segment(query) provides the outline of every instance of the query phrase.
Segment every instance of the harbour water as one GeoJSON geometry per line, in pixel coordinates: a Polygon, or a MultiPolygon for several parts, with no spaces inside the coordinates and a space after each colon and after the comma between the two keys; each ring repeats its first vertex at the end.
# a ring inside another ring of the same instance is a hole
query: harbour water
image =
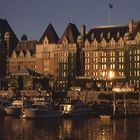
{"type": "Polygon", "coordinates": [[[0,140],[140,140],[140,119],[120,119],[116,120],[110,119],[102,119],[90,117],[83,118],[63,119],[39,119],[25,120],[21,118],[15,117],[0,117],[0,140]]]}

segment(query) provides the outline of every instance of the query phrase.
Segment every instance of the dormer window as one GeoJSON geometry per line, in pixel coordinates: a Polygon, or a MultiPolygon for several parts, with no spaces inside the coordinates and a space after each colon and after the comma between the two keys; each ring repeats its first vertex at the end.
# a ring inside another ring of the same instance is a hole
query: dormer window
{"type": "Polygon", "coordinates": [[[16,55],[15,49],[12,53],[12,58],[15,59],[17,58],[17,53],[16,55]]]}
{"type": "Polygon", "coordinates": [[[108,32],[107,37],[107,39],[110,39],[111,35],[110,37],[110,32],[108,32]]]}
{"type": "Polygon", "coordinates": [[[63,44],[68,44],[68,41],[66,37],[63,39],[63,44]]]}
{"type": "Polygon", "coordinates": [[[100,34],[100,38],[102,41],[103,37],[103,33],[100,34]]]}
{"type": "Polygon", "coordinates": [[[94,33],[92,33],[91,38],[91,40],[94,40],[94,33]]]}
{"type": "Polygon", "coordinates": [[[101,42],[101,45],[104,47],[106,47],[106,43],[107,44],[105,39],[103,38],[101,42]]]}
{"type": "Polygon", "coordinates": [[[120,37],[120,32],[117,32],[117,39],[121,38],[120,37]]]}
{"type": "Polygon", "coordinates": [[[20,58],[24,58],[24,54],[22,50],[21,50],[18,57],[20,58]]]}
{"type": "Polygon", "coordinates": [[[95,38],[92,43],[92,46],[96,48],[98,46],[98,42],[97,42],[96,38],[95,38]]]}
{"type": "Polygon", "coordinates": [[[68,43],[69,43],[67,38],[65,37],[62,42],[65,49],[68,45],[68,43]]]}
{"type": "Polygon", "coordinates": [[[26,50],[26,57],[29,58],[31,57],[31,55],[29,51],[30,50],[26,50]]]}
{"type": "Polygon", "coordinates": [[[111,46],[115,46],[115,41],[113,37],[112,36],[110,43],[111,46]]]}
{"type": "Polygon", "coordinates": [[[124,41],[122,37],[121,37],[119,41],[120,46],[124,46],[124,41]]]}
{"type": "Polygon", "coordinates": [[[86,39],[85,43],[85,47],[89,47],[89,41],[86,39]]]}
{"type": "Polygon", "coordinates": [[[47,37],[46,36],[43,42],[44,42],[44,46],[46,44],[49,44],[49,41],[47,37]]]}

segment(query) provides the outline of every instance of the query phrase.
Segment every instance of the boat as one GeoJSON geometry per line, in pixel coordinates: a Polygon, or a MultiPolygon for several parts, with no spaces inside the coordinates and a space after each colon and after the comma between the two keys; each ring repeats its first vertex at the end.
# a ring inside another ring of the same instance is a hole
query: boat
{"type": "Polygon", "coordinates": [[[1,96],[0,101],[0,116],[6,115],[5,114],[5,108],[4,110],[5,106],[7,106],[11,104],[11,102],[10,98],[2,98],[1,96]]]}
{"type": "Polygon", "coordinates": [[[92,109],[87,105],[80,100],[68,100],[64,101],[62,104],[61,102],[61,107],[63,111],[63,116],[66,117],[72,117],[81,116],[85,116],[89,115],[92,111],[92,109]]]}
{"type": "Polygon", "coordinates": [[[49,97],[41,96],[37,96],[39,97],[34,97],[31,99],[32,101],[31,100],[32,104],[28,107],[23,109],[23,113],[22,117],[26,119],[44,118],[59,118],[63,115],[62,114],[58,103],[52,102],[51,98],[48,96],[49,97]]]}
{"type": "Polygon", "coordinates": [[[30,119],[41,118],[60,118],[62,115],[61,111],[58,104],[52,103],[44,104],[46,105],[41,104],[37,103],[39,104],[34,103],[36,104],[32,104],[31,107],[27,108],[26,107],[23,111],[23,115],[22,117],[26,119],[30,119]]]}
{"type": "Polygon", "coordinates": [[[10,104],[12,105],[4,107],[5,113],[6,115],[15,116],[19,116],[22,112],[23,101],[21,100],[15,100],[10,104]]]}

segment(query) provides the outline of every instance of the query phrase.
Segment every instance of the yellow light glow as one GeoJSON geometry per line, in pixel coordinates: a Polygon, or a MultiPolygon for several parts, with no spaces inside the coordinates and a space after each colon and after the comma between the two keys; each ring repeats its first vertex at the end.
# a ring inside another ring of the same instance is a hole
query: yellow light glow
{"type": "Polygon", "coordinates": [[[109,77],[111,80],[114,76],[114,72],[113,71],[109,71],[109,77]]]}

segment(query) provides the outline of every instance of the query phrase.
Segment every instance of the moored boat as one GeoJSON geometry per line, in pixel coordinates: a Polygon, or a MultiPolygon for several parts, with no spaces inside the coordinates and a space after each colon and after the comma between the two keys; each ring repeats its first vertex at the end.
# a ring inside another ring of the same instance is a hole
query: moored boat
{"type": "Polygon", "coordinates": [[[62,114],[58,105],[57,104],[49,103],[49,104],[44,106],[42,105],[37,105],[33,104],[31,107],[27,108],[26,107],[23,111],[23,118],[31,119],[40,118],[60,118],[62,114]]]}
{"type": "Polygon", "coordinates": [[[20,116],[22,112],[23,102],[22,100],[14,100],[11,105],[4,108],[5,112],[6,115],[15,116],[20,116]]]}
{"type": "Polygon", "coordinates": [[[63,109],[62,108],[63,112],[63,116],[66,117],[72,117],[81,116],[85,116],[89,115],[92,111],[92,110],[89,106],[85,104],[80,100],[68,100],[65,102],[61,103],[61,106],[63,109]]]}

